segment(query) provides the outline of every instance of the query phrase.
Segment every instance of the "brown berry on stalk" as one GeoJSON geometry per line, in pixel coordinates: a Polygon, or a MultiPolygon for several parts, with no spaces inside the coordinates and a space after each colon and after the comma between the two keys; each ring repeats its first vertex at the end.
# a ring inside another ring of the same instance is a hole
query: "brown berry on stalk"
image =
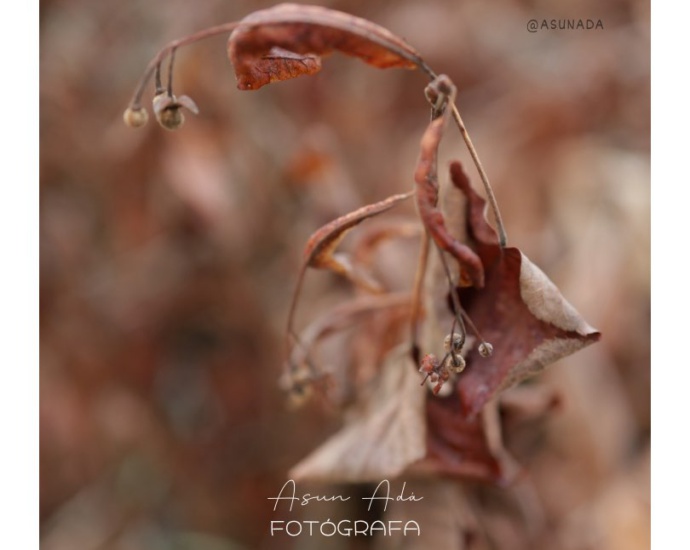
{"type": "Polygon", "coordinates": [[[483,342],[478,346],[478,351],[481,356],[485,358],[491,356],[493,352],[493,345],[487,342],[483,342]]]}
{"type": "Polygon", "coordinates": [[[282,389],[288,392],[290,401],[289,400],[290,407],[299,408],[312,396],[313,390],[313,384],[314,380],[312,375],[304,367],[284,373],[280,380],[280,385],[282,389]]]}
{"type": "Polygon", "coordinates": [[[165,91],[156,95],[153,100],[153,108],[156,118],[161,126],[168,130],[175,130],[179,128],[183,125],[185,119],[181,110],[184,106],[196,115],[199,111],[194,101],[189,96],[181,96],[178,98],[174,95],[169,95],[165,91]]]}
{"type": "Polygon", "coordinates": [[[461,334],[457,333],[453,333],[447,335],[444,340],[444,351],[448,354],[451,350],[451,339],[452,343],[453,352],[457,354],[461,351],[464,341],[464,339],[461,334]]]}
{"type": "Polygon", "coordinates": [[[142,107],[137,108],[133,108],[129,107],[125,111],[123,115],[123,119],[126,125],[133,128],[136,128],[144,126],[148,120],[148,112],[142,107]]]}
{"type": "Polygon", "coordinates": [[[175,130],[179,128],[183,125],[185,119],[183,114],[179,108],[175,107],[170,107],[161,111],[157,116],[157,118],[162,127],[168,130],[175,130]]]}
{"type": "Polygon", "coordinates": [[[460,374],[464,370],[466,366],[466,362],[462,355],[457,354],[454,356],[449,353],[447,357],[444,365],[447,370],[456,374],[460,374]]]}

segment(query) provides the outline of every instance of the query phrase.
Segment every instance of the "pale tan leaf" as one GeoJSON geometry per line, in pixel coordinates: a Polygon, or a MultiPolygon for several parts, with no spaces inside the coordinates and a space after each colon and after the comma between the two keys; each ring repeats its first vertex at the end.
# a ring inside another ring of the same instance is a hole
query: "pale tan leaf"
{"type": "Polygon", "coordinates": [[[291,470],[290,477],[296,480],[316,480],[332,482],[356,482],[379,481],[397,476],[411,463],[422,458],[426,452],[426,421],[425,404],[426,392],[420,390],[418,373],[410,361],[408,351],[405,347],[396,349],[389,355],[382,368],[380,377],[363,406],[354,411],[342,429],[291,470]]]}

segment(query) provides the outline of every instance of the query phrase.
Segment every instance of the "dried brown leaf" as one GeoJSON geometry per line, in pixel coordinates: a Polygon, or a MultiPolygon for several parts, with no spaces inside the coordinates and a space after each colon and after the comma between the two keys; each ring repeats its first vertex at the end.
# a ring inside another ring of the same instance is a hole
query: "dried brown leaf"
{"type": "Polygon", "coordinates": [[[504,472],[501,463],[493,453],[481,414],[468,419],[463,413],[459,397],[457,392],[446,398],[428,397],[426,406],[427,426],[427,453],[424,459],[411,467],[412,472],[436,475],[450,475],[464,478],[495,482],[504,478],[504,472]]]}
{"type": "Polygon", "coordinates": [[[281,4],[271,8],[254,12],[242,20],[230,36],[228,44],[228,55],[233,64],[238,82],[238,88],[242,90],[255,90],[267,84],[319,72],[321,65],[320,57],[336,51],[359,58],[369,64],[379,68],[389,68],[396,67],[412,69],[426,66],[417,52],[400,38],[386,29],[367,20],[323,7],[292,4],[281,4]]]}
{"type": "MultiPolygon", "coordinates": [[[[458,240],[451,234],[446,225],[443,214],[438,206],[439,194],[439,187],[437,173],[437,164],[438,148],[444,132],[450,110],[446,108],[442,115],[432,121],[422,137],[420,149],[420,156],[415,173],[416,191],[416,200],[421,220],[429,234],[439,248],[449,253],[458,261],[461,271],[461,281],[470,280],[471,284],[479,288],[484,285],[484,271],[482,263],[478,255],[469,247],[458,240]]],[[[440,95],[439,88],[446,96],[449,103],[454,100],[455,92],[455,87],[445,75],[440,75],[426,90],[436,88],[435,93],[440,95]]]]}
{"type": "Polygon", "coordinates": [[[251,63],[247,63],[242,60],[232,60],[235,68],[241,67],[243,71],[242,75],[237,75],[239,88],[244,90],[249,89],[257,89],[267,84],[290,79],[300,76],[316,74],[321,70],[321,58],[312,54],[301,55],[278,47],[272,47],[266,55],[252,59],[251,63]]]}
{"type": "Polygon", "coordinates": [[[378,481],[395,477],[405,470],[409,465],[426,455],[426,425],[424,409],[425,393],[420,391],[418,375],[410,363],[408,349],[394,349],[383,364],[380,376],[375,387],[362,406],[354,411],[343,428],[292,469],[289,476],[297,481],[306,479],[333,482],[355,482],[378,481]]]}
{"type": "Polygon", "coordinates": [[[456,384],[465,414],[474,415],[497,393],[541,371],[549,364],[598,340],[601,334],[587,324],[544,273],[527,259],[517,248],[500,248],[495,233],[484,217],[485,202],[472,188],[459,163],[451,164],[451,180],[468,198],[467,215],[468,233],[484,266],[486,277],[485,288],[459,288],[460,296],[463,306],[485,340],[493,343],[494,353],[488,358],[481,357],[476,349],[471,351],[467,359],[467,368],[456,384]]]}
{"type": "Polygon", "coordinates": [[[361,321],[362,317],[376,311],[394,308],[404,308],[409,306],[410,298],[407,293],[391,293],[383,295],[366,295],[360,296],[344,304],[339,305],[311,323],[300,333],[299,338],[300,345],[293,347],[288,362],[288,369],[282,385],[287,389],[293,389],[300,384],[300,377],[304,367],[309,364],[309,358],[318,344],[324,339],[335,332],[340,331],[361,321]]]}
{"type": "MultiPolygon", "coordinates": [[[[376,203],[367,205],[340,217],[321,227],[309,238],[304,251],[304,259],[293,295],[288,316],[287,333],[288,350],[292,348],[291,342],[297,342],[304,351],[300,353],[300,362],[293,362],[293,353],[288,363],[288,377],[292,379],[302,377],[303,363],[307,357],[309,347],[301,342],[294,331],[294,320],[297,306],[305,274],[307,268],[328,269],[346,277],[359,287],[374,293],[382,292],[380,285],[369,276],[355,269],[350,262],[347,255],[333,253],[347,232],[365,220],[387,211],[399,202],[412,196],[411,193],[394,195],[376,203]]],[[[315,377],[317,372],[312,372],[307,378],[315,377]]],[[[314,371],[315,367],[309,369],[314,371]]]]}
{"type": "Polygon", "coordinates": [[[304,254],[304,266],[319,269],[327,269],[347,277],[360,286],[378,292],[379,288],[374,287],[370,281],[354,270],[347,257],[341,254],[336,255],[334,252],[340,242],[349,231],[365,220],[387,211],[401,201],[411,197],[411,193],[394,195],[376,203],[367,205],[340,217],[325,225],[312,234],[305,247],[304,254]]]}

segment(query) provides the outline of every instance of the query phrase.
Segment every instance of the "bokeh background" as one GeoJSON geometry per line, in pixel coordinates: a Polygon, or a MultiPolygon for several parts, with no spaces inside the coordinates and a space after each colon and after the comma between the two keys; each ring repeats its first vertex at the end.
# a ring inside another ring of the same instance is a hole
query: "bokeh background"
{"type": "MultiPolygon", "coordinates": [[[[177,55],[176,91],[192,96],[202,111],[176,134],[150,123],[140,131],[124,127],[121,115],[148,60],[169,40],[211,25],[240,18],[273,2],[205,0],[124,0],[117,2],[46,0],[41,2],[41,125],[40,512],[42,545],[48,550],[169,548],[218,549],[288,547],[269,536],[273,501],[291,467],[341,425],[338,414],[313,407],[291,412],[277,384],[283,359],[282,334],[303,246],[311,232],[337,215],[411,187],[420,138],[428,118],[421,74],[400,70],[379,71],[341,55],[326,59],[321,74],[270,86],[256,92],[238,92],[222,36],[182,49],[177,55]]],[[[408,40],[438,72],[446,72],[459,87],[458,104],[498,196],[511,245],[518,246],[553,279],[586,319],[603,333],[602,342],[554,365],[540,380],[560,392],[563,405],[540,424],[537,438],[514,449],[536,486],[548,522],[543,548],[636,550],[649,547],[649,138],[650,130],[649,3],[637,0],[573,1],[343,0],[317,3],[369,18],[408,40]],[[528,20],[601,18],[604,30],[527,32],[528,20]]],[[[331,275],[310,274],[299,319],[302,324],[352,295],[349,286],[331,275]]],[[[450,132],[442,148],[443,159],[460,158],[477,181],[457,132],[450,132]]],[[[390,277],[403,287],[413,277],[403,258],[390,277]]],[[[369,548],[372,541],[332,539],[328,548],[369,548]]],[[[314,542],[301,538],[288,541],[294,548],[311,548],[314,542]]],[[[397,213],[415,216],[411,205],[397,213]]]]}

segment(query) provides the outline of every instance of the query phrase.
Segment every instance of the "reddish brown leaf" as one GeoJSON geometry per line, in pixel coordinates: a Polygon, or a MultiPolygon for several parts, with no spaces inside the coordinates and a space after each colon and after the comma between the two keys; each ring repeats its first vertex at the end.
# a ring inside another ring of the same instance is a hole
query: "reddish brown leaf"
{"type": "Polygon", "coordinates": [[[337,51],[360,58],[367,63],[379,68],[389,68],[396,67],[412,69],[426,66],[417,52],[401,39],[386,29],[364,19],[323,7],[292,4],[281,4],[274,7],[252,13],[240,22],[229,38],[228,55],[233,64],[238,82],[238,88],[242,90],[255,90],[269,83],[311,74],[320,71],[320,57],[337,51]]]}
{"type": "MultiPolygon", "coordinates": [[[[461,271],[461,280],[469,279],[473,285],[479,288],[484,285],[484,270],[480,258],[471,248],[454,238],[448,230],[442,213],[438,206],[439,188],[437,174],[437,161],[438,149],[448,117],[449,109],[445,109],[444,113],[430,123],[422,138],[420,156],[415,174],[415,181],[417,185],[416,199],[420,216],[423,223],[428,232],[438,247],[449,253],[458,261],[461,271]]],[[[445,75],[441,75],[431,84],[430,89],[436,84],[435,94],[444,93],[450,102],[454,101],[455,87],[445,75]]]]}
{"type": "Polygon", "coordinates": [[[394,195],[376,203],[367,205],[334,220],[318,229],[309,239],[305,247],[303,264],[299,274],[296,288],[294,292],[288,316],[287,335],[289,339],[295,337],[293,325],[296,308],[305,274],[307,268],[327,269],[344,276],[360,287],[376,293],[381,292],[381,286],[367,275],[356,270],[351,264],[347,256],[341,254],[335,255],[334,251],[347,232],[365,220],[387,211],[399,202],[413,196],[411,191],[410,193],[394,195]]]}
{"type": "Polygon", "coordinates": [[[295,78],[299,76],[315,74],[321,70],[321,58],[311,54],[302,55],[277,47],[272,47],[266,55],[252,59],[250,63],[243,60],[233,60],[234,68],[242,67],[243,75],[237,75],[239,88],[244,90],[256,89],[271,83],[295,78]]]}
{"type": "Polygon", "coordinates": [[[468,354],[466,371],[458,378],[457,386],[464,414],[476,415],[488,400],[497,393],[541,371],[549,364],[598,340],[601,334],[588,325],[563,297],[553,283],[516,248],[500,248],[495,233],[484,217],[485,201],[474,192],[460,164],[456,162],[451,165],[451,180],[468,198],[467,213],[468,233],[484,266],[486,281],[484,288],[459,288],[460,298],[464,308],[485,339],[493,344],[494,352],[489,358],[482,358],[476,348],[468,354]]]}
{"type": "Polygon", "coordinates": [[[411,193],[394,195],[374,204],[367,205],[334,220],[323,226],[310,237],[305,247],[304,254],[304,266],[320,269],[328,269],[347,277],[357,284],[371,290],[380,290],[372,287],[372,283],[355,272],[346,257],[339,255],[334,255],[335,250],[340,242],[349,231],[363,221],[367,219],[387,211],[401,201],[411,197],[411,193]]]}
{"type": "Polygon", "coordinates": [[[427,454],[423,460],[412,466],[411,471],[455,476],[493,482],[503,480],[504,473],[500,463],[494,455],[490,447],[481,417],[468,418],[463,414],[458,394],[454,394],[446,398],[427,398],[426,410],[427,422],[427,454]]]}

